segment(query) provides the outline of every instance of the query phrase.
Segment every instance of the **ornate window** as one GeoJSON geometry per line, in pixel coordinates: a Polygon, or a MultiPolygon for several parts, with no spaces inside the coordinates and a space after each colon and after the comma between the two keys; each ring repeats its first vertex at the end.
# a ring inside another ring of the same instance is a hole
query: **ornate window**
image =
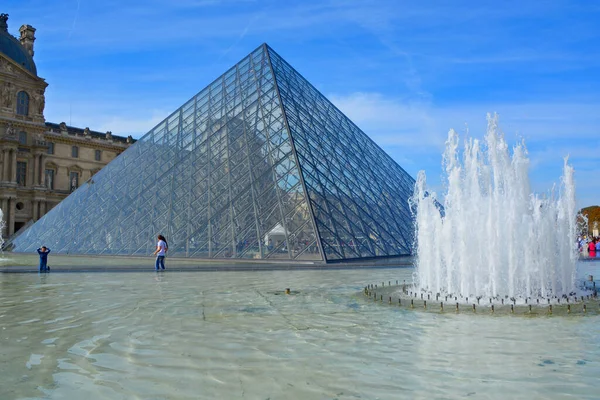
{"type": "Polygon", "coordinates": [[[22,186],[26,186],[27,164],[26,162],[22,161],[17,161],[16,175],[17,185],[22,186]]]}
{"type": "Polygon", "coordinates": [[[101,150],[95,150],[95,160],[97,161],[101,161],[102,156],[101,158],[102,153],[101,150]]]}
{"type": "Polygon", "coordinates": [[[27,145],[27,133],[24,131],[20,131],[18,136],[19,144],[23,145],[27,145]]]}
{"type": "Polygon", "coordinates": [[[70,192],[71,192],[75,191],[78,187],[79,183],[79,174],[80,173],[72,171],[74,172],[70,172],[69,177],[69,184],[70,192]]]}
{"type": "Polygon", "coordinates": [[[53,142],[49,142],[47,143],[48,147],[47,154],[54,154],[54,144],[53,142]]]}
{"type": "Polygon", "coordinates": [[[79,149],[78,146],[72,146],[72,157],[74,158],[78,158],[79,153],[79,149]]]}
{"type": "Polygon", "coordinates": [[[17,107],[16,112],[18,115],[22,115],[27,116],[29,111],[29,96],[26,91],[21,91],[17,93],[17,107]]]}

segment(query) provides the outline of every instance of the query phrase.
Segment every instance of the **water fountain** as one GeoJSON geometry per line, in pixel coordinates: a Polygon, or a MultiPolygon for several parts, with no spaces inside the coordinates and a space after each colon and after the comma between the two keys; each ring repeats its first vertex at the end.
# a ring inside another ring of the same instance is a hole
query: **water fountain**
{"type": "Polygon", "coordinates": [[[417,259],[416,282],[419,288],[436,293],[458,294],[464,297],[494,298],[500,296],[520,299],[568,295],[575,291],[576,251],[576,208],[573,170],[565,157],[561,184],[543,197],[531,193],[528,173],[529,161],[524,143],[518,143],[510,153],[508,145],[498,128],[498,116],[488,116],[488,129],[483,143],[476,139],[467,140],[462,154],[458,152],[459,138],[455,131],[449,131],[444,157],[447,191],[445,195],[443,217],[437,206],[434,194],[427,196],[425,172],[421,172],[417,179],[414,200],[417,230],[417,259]]]}
{"type": "Polygon", "coordinates": [[[416,218],[416,266],[413,282],[403,282],[401,288],[367,286],[365,294],[377,293],[377,300],[403,304],[427,309],[427,300],[443,310],[443,301],[454,307],[501,307],[514,313],[517,306],[531,312],[531,306],[567,305],[567,311],[571,313],[571,306],[587,313],[589,306],[577,303],[595,296],[595,290],[585,290],[576,280],[577,247],[576,242],[576,210],[574,172],[565,157],[561,183],[543,196],[531,193],[528,171],[529,161],[524,141],[519,143],[511,150],[498,128],[498,116],[488,115],[488,129],[483,141],[473,138],[466,139],[463,152],[459,151],[459,136],[453,129],[449,132],[443,159],[445,170],[445,191],[442,208],[435,194],[428,191],[424,171],[419,173],[411,202],[416,218]]]}

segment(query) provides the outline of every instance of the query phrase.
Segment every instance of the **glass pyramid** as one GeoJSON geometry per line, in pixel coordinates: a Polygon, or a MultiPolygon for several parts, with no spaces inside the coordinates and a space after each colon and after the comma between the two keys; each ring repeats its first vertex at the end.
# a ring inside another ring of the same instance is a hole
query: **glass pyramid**
{"type": "Polygon", "coordinates": [[[410,255],[412,246],[413,222],[407,202],[415,184],[412,178],[329,101],[267,45],[263,44],[169,116],[13,241],[13,251],[32,252],[43,244],[57,253],[102,255],[149,255],[154,251],[157,233],[168,238],[170,256],[201,258],[306,259],[327,261],[388,256],[410,255]]]}

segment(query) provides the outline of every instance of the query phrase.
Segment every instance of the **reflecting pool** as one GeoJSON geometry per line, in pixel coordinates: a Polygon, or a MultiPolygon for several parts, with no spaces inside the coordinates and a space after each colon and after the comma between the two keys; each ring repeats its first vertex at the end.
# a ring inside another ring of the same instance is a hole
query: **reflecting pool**
{"type": "MultiPolygon", "coordinates": [[[[365,300],[361,290],[366,284],[399,279],[411,279],[412,268],[332,271],[180,272],[0,274],[0,399],[402,399],[455,399],[560,398],[599,399],[597,380],[600,370],[600,318],[587,316],[537,318],[423,313],[365,300]],[[292,295],[282,293],[289,286],[292,295]]],[[[579,276],[596,272],[600,277],[600,262],[580,263],[579,276]]]]}

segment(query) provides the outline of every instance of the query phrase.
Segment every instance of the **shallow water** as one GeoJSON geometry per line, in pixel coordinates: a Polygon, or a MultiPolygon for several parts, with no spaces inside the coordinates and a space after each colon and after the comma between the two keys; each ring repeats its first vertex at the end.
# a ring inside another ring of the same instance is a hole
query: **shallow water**
{"type": "MultiPolygon", "coordinates": [[[[413,269],[364,270],[334,271],[205,272],[52,274],[0,274],[0,399],[388,399],[411,398],[417,399],[600,398],[597,378],[600,372],[600,317],[503,317],[424,313],[367,301],[359,292],[366,284],[398,279],[409,279],[413,269]],[[287,286],[298,293],[289,296],[281,293],[287,286]]],[[[600,263],[582,263],[580,274],[600,273],[600,263]]]]}

